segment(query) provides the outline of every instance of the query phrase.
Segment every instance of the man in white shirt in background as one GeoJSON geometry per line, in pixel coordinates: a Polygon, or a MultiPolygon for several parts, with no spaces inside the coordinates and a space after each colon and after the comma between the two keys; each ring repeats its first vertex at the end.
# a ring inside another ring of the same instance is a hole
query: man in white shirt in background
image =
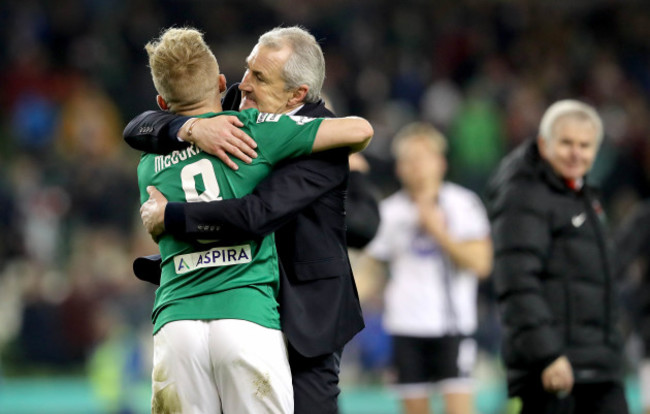
{"type": "Polygon", "coordinates": [[[380,273],[380,264],[387,264],[389,277],[384,292],[384,307],[383,324],[393,341],[393,361],[397,383],[395,388],[401,398],[405,414],[429,413],[429,399],[434,386],[439,386],[444,398],[447,414],[466,414],[474,412],[472,373],[476,357],[476,344],[473,338],[477,324],[477,280],[488,277],[492,269],[492,247],[489,223],[483,204],[476,194],[458,185],[444,181],[447,166],[445,155],[447,145],[444,136],[431,125],[424,123],[413,123],[402,128],[393,140],[393,154],[396,160],[396,173],[403,188],[380,203],[381,222],[377,235],[367,248],[359,270],[366,275],[380,273]]]}

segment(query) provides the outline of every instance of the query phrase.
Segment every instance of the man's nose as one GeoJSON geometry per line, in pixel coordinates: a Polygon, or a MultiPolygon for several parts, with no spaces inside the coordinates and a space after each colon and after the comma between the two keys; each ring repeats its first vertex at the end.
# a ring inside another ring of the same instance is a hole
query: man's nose
{"type": "Polygon", "coordinates": [[[571,155],[572,157],[577,158],[581,157],[582,153],[582,149],[578,146],[573,146],[571,149],[571,155]]]}
{"type": "Polygon", "coordinates": [[[246,72],[240,83],[238,88],[241,90],[249,91],[250,89],[249,74],[250,73],[246,72]]]}

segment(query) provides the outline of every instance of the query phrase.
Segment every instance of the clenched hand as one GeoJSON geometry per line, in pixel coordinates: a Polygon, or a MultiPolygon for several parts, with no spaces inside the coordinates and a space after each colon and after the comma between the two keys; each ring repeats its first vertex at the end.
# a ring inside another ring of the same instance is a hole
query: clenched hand
{"type": "Polygon", "coordinates": [[[144,226],[153,239],[157,242],[160,236],[165,231],[164,222],[165,209],[168,201],[154,186],[148,186],[147,191],[149,195],[149,199],[141,206],[140,211],[142,221],[144,226]]]}
{"type": "Polygon", "coordinates": [[[566,356],[560,356],[542,371],[542,381],[544,389],[548,392],[552,393],[556,393],[560,395],[565,395],[571,392],[574,384],[574,378],[571,364],[566,356]]]}

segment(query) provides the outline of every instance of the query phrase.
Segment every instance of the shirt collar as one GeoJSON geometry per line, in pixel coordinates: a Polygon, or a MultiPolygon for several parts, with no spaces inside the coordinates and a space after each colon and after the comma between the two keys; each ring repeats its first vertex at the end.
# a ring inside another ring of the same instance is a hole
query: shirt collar
{"type": "Polygon", "coordinates": [[[304,107],[304,104],[301,105],[293,110],[285,114],[286,115],[291,116],[289,115],[294,115],[300,110],[304,107]]]}
{"type": "Polygon", "coordinates": [[[581,190],[584,184],[584,179],[582,178],[578,178],[580,179],[565,179],[565,181],[568,187],[575,191],[577,191],[581,190]]]}

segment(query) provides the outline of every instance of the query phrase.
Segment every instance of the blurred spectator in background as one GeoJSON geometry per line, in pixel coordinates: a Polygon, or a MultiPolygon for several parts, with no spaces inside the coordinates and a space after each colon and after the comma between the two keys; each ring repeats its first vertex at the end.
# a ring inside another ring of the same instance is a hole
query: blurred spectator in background
{"type": "Polygon", "coordinates": [[[642,341],[642,348],[641,363],[639,369],[639,375],[642,404],[645,414],[650,414],[650,200],[647,200],[636,207],[625,219],[615,233],[615,243],[617,250],[617,263],[623,273],[632,276],[634,265],[638,265],[636,269],[636,280],[632,281],[635,288],[632,299],[636,306],[633,312],[632,318],[634,326],[642,341]]]}
{"type": "Polygon", "coordinates": [[[450,143],[449,162],[454,167],[450,172],[453,179],[475,192],[481,192],[483,189],[485,177],[491,172],[503,155],[503,130],[502,121],[494,100],[481,95],[482,91],[476,85],[472,90],[470,95],[460,109],[449,129],[450,143]]]}
{"type": "Polygon", "coordinates": [[[603,137],[602,121],[594,108],[578,101],[564,100],[551,104],[542,117],[537,140],[526,141],[504,159],[489,184],[487,198],[495,248],[495,266],[494,277],[504,330],[502,353],[507,370],[509,396],[519,396],[523,405],[521,414],[590,413],[628,413],[622,380],[624,369],[622,333],[618,331],[619,305],[615,279],[616,273],[615,258],[606,234],[603,208],[585,179],[594,162],[603,137]]]}
{"type": "Polygon", "coordinates": [[[377,272],[379,263],[388,263],[389,277],[385,292],[385,311],[383,320],[386,331],[392,336],[393,361],[397,377],[397,390],[402,400],[405,414],[429,414],[429,399],[434,385],[439,386],[444,396],[447,413],[465,414],[474,412],[472,375],[477,349],[473,336],[477,326],[477,280],[488,277],[492,266],[492,253],[487,216],[479,197],[469,190],[444,180],[447,164],[445,158],[447,143],[443,135],[428,123],[412,123],[401,129],[393,140],[393,153],[396,160],[396,172],[403,188],[380,203],[381,222],[377,235],[365,250],[368,255],[359,269],[366,274],[377,272]]]}

